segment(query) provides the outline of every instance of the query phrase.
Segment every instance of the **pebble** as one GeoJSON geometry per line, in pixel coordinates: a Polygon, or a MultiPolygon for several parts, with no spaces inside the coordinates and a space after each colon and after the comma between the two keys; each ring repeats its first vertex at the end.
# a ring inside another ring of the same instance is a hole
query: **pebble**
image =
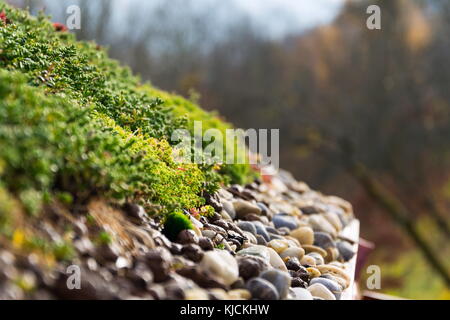
{"type": "Polygon", "coordinates": [[[162,282],[168,278],[170,270],[170,266],[172,258],[170,252],[164,248],[160,247],[158,248],[152,249],[146,254],[145,259],[148,266],[151,270],[153,274],[154,280],[156,282],[162,282]]]}
{"type": "Polygon", "coordinates": [[[281,213],[279,214],[275,214],[273,217],[272,221],[274,224],[275,228],[280,228],[285,227],[291,230],[293,230],[297,228],[298,227],[298,223],[296,218],[292,216],[285,214],[281,213]]]}
{"type": "Polygon", "coordinates": [[[323,256],[316,252],[310,252],[312,253],[308,253],[307,256],[311,257],[315,260],[315,264],[316,266],[325,264],[325,262],[323,256]]]}
{"type": "Polygon", "coordinates": [[[328,211],[324,214],[323,215],[323,216],[338,232],[342,230],[343,226],[343,225],[339,217],[336,213],[328,211]]]}
{"type": "Polygon", "coordinates": [[[354,253],[352,245],[346,241],[341,241],[337,242],[337,248],[339,252],[340,256],[344,261],[348,261],[352,259],[355,253],[354,253]]]}
{"type": "Polygon", "coordinates": [[[203,252],[199,245],[193,244],[188,244],[183,246],[182,251],[183,256],[195,262],[199,262],[203,257],[203,252]]]}
{"type": "Polygon", "coordinates": [[[331,236],[336,237],[337,235],[337,231],[331,223],[325,218],[321,215],[316,214],[309,216],[309,217],[308,221],[314,231],[321,231],[327,233],[329,233],[331,236]]]}
{"type": "Polygon", "coordinates": [[[307,288],[308,284],[307,282],[303,280],[299,277],[293,277],[291,281],[291,286],[294,287],[307,288]]]}
{"type": "Polygon", "coordinates": [[[201,259],[201,267],[215,275],[218,278],[226,285],[230,285],[234,282],[239,278],[239,269],[238,264],[236,260],[231,254],[224,250],[205,251],[202,261],[201,259]]]}
{"type": "Polygon", "coordinates": [[[290,232],[290,236],[291,236],[299,241],[301,245],[312,245],[314,242],[314,232],[312,228],[308,227],[300,227],[290,232]]]}
{"type": "Polygon", "coordinates": [[[201,231],[202,235],[202,236],[212,239],[214,239],[217,234],[217,232],[215,232],[212,230],[208,230],[206,229],[205,231],[205,229],[201,231]]]}
{"type": "Polygon", "coordinates": [[[185,278],[190,279],[195,282],[199,286],[206,288],[226,288],[225,284],[221,282],[221,279],[217,279],[212,273],[207,270],[201,269],[196,266],[185,267],[177,270],[177,273],[185,278]]]}
{"type": "Polygon", "coordinates": [[[269,253],[270,259],[270,264],[276,269],[278,269],[287,272],[287,269],[284,262],[281,258],[272,248],[266,247],[266,249],[269,253]]]}
{"type": "Polygon", "coordinates": [[[270,263],[270,255],[266,247],[258,245],[254,245],[254,246],[249,247],[241,250],[237,252],[237,255],[248,255],[257,256],[261,258],[270,263]]]}
{"type": "Polygon", "coordinates": [[[271,240],[268,244],[268,246],[275,250],[278,253],[280,253],[284,251],[289,247],[288,243],[284,240],[280,240],[274,239],[276,240],[271,240]]]}
{"type": "Polygon", "coordinates": [[[150,295],[156,300],[161,300],[165,299],[165,291],[163,286],[159,284],[154,284],[150,286],[149,286],[147,290],[150,295]]]}
{"type": "Polygon", "coordinates": [[[321,257],[325,257],[327,256],[327,252],[323,249],[319,247],[312,245],[303,245],[302,247],[305,251],[306,254],[314,252],[319,254],[323,256],[321,257]]]}
{"type": "Polygon", "coordinates": [[[311,293],[313,297],[316,297],[321,298],[325,300],[336,300],[336,298],[334,294],[326,287],[323,284],[319,283],[315,283],[311,285],[310,285],[307,290],[311,293]]]}
{"type": "Polygon", "coordinates": [[[321,273],[317,268],[313,267],[310,267],[306,268],[306,269],[310,277],[311,278],[315,278],[321,276],[321,273]]]}
{"type": "Polygon", "coordinates": [[[278,229],[277,228],[278,233],[283,236],[286,236],[290,234],[291,230],[289,228],[283,227],[278,229]]]}
{"type": "Polygon", "coordinates": [[[277,234],[274,234],[270,232],[268,232],[271,242],[273,240],[283,240],[286,239],[282,236],[277,234]]]}
{"type": "Polygon", "coordinates": [[[256,236],[257,243],[258,245],[267,246],[267,242],[264,237],[258,234],[256,236]]]}
{"type": "Polygon", "coordinates": [[[189,244],[191,243],[198,244],[199,240],[197,235],[193,230],[185,229],[186,230],[182,230],[178,235],[177,240],[180,244],[189,244]]]}
{"type": "Polygon", "coordinates": [[[268,217],[272,217],[273,213],[272,212],[265,204],[261,202],[257,202],[257,206],[261,209],[261,214],[268,217]]]}
{"type": "Polygon", "coordinates": [[[257,234],[255,225],[253,223],[246,221],[239,221],[237,225],[241,230],[249,232],[254,235],[256,235],[257,234]]]}
{"type": "Polygon", "coordinates": [[[263,221],[262,217],[256,214],[252,213],[248,214],[244,217],[242,218],[245,219],[247,221],[256,221],[263,222],[263,221]]]}
{"type": "Polygon", "coordinates": [[[224,289],[217,288],[213,288],[208,291],[208,295],[211,301],[212,300],[228,300],[229,298],[228,294],[227,293],[224,289]]]}
{"type": "Polygon", "coordinates": [[[198,243],[202,250],[206,251],[213,250],[214,248],[214,244],[212,240],[206,237],[201,237],[200,239],[199,237],[198,243]]]}
{"type": "Polygon", "coordinates": [[[300,208],[303,214],[307,215],[311,215],[316,213],[320,213],[322,210],[314,206],[305,206],[300,208]]]}
{"type": "Polygon", "coordinates": [[[275,228],[270,226],[266,226],[266,230],[269,234],[280,235],[279,231],[275,228]]]}
{"type": "Polygon", "coordinates": [[[233,206],[235,210],[237,219],[238,218],[243,218],[247,215],[253,213],[258,215],[261,214],[261,209],[256,205],[248,201],[241,200],[237,200],[233,202],[233,206]]]}
{"type": "Polygon", "coordinates": [[[329,264],[325,265],[321,265],[316,267],[321,273],[322,274],[329,274],[335,277],[336,281],[338,281],[344,289],[348,287],[350,284],[351,279],[350,278],[346,272],[340,268],[329,264]]]}
{"type": "Polygon", "coordinates": [[[247,300],[251,298],[251,292],[245,289],[234,289],[229,291],[228,292],[228,296],[230,300],[247,300]]]}
{"type": "Polygon", "coordinates": [[[303,266],[300,266],[302,267],[298,270],[297,271],[289,270],[291,277],[295,278],[297,277],[306,282],[309,283],[310,279],[310,275],[307,269],[303,266]]]}
{"type": "Polygon", "coordinates": [[[320,247],[325,250],[331,247],[335,247],[335,244],[332,238],[328,233],[320,232],[315,232],[314,235],[314,245],[320,247]]]}
{"type": "Polygon", "coordinates": [[[228,215],[231,219],[235,219],[236,217],[236,211],[232,203],[226,200],[222,200],[222,203],[223,209],[228,215]]]}
{"type": "Polygon", "coordinates": [[[185,300],[209,300],[209,295],[207,291],[203,289],[199,288],[192,288],[194,289],[189,289],[184,292],[184,296],[185,300]]]}
{"type": "Polygon", "coordinates": [[[126,203],[123,208],[128,217],[135,220],[136,222],[140,223],[144,223],[148,217],[143,207],[137,204],[131,203],[126,203]]]}
{"type": "Polygon", "coordinates": [[[246,255],[244,256],[238,256],[237,261],[239,269],[239,276],[246,280],[255,277],[259,276],[262,272],[270,268],[269,263],[264,259],[257,256],[246,255]]]}
{"type": "Polygon", "coordinates": [[[264,279],[268,281],[274,285],[279,295],[280,299],[285,299],[287,296],[289,288],[291,284],[291,278],[287,272],[285,272],[278,270],[268,270],[261,273],[260,278],[264,279]]]}
{"type": "Polygon", "coordinates": [[[243,278],[241,277],[239,277],[237,281],[236,281],[232,284],[231,284],[230,288],[233,289],[245,289],[245,282],[243,278]]]}
{"type": "Polygon", "coordinates": [[[220,219],[214,221],[211,223],[222,228],[225,230],[231,229],[230,228],[230,227],[229,223],[224,220],[220,219]]]}
{"type": "Polygon", "coordinates": [[[294,257],[292,257],[287,260],[285,264],[288,270],[290,270],[297,271],[301,269],[301,264],[298,258],[294,257]]]}
{"type": "Polygon", "coordinates": [[[211,206],[218,212],[219,212],[222,210],[223,206],[220,199],[218,194],[216,193],[213,194],[205,193],[203,195],[206,201],[206,205],[207,204],[211,206]]]}
{"type": "Polygon", "coordinates": [[[339,250],[335,247],[331,247],[327,249],[326,248],[327,255],[325,259],[325,262],[328,263],[333,261],[338,260],[339,256],[339,250]]]}
{"type": "Polygon", "coordinates": [[[300,260],[304,256],[305,252],[303,248],[297,247],[290,247],[280,253],[280,257],[283,259],[288,258],[286,257],[296,258],[300,260]]]}
{"type": "Polygon", "coordinates": [[[266,300],[278,300],[279,296],[278,292],[274,285],[268,281],[264,279],[258,278],[252,278],[247,282],[246,287],[251,294],[253,299],[266,300]]]}
{"type": "Polygon", "coordinates": [[[243,231],[243,233],[249,242],[253,244],[257,244],[257,240],[255,236],[251,233],[247,231],[243,231]]]}
{"type": "Polygon", "coordinates": [[[270,241],[270,237],[268,233],[265,228],[265,227],[261,222],[257,221],[252,221],[253,225],[255,226],[257,235],[261,235],[268,243],[270,241]]]}
{"type": "Polygon", "coordinates": [[[316,261],[313,257],[306,255],[301,258],[300,263],[303,265],[314,266],[316,265],[316,261]]]}
{"type": "Polygon", "coordinates": [[[313,297],[311,293],[306,289],[298,287],[295,287],[291,289],[292,294],[292,298],[295,300],[313,300],[313,297]]]}
{"type": "Polygon", "coordinates": [[[220,214],[223,219],[229,221],[233,221],[233,220],[229,214],[224,210],[223,210],[219,212],[221,213],[220,214]]]}
{"type": "Polygon", "coordinates": [[[338,300],[340,299],[342,291],[342,287],[336,282],[330,279],[328,279],[323,277],[319,277],[311,280],[310,285],[312,285],[316,283],[319,283],[323,285],[329,289],[335,296],[338,300]]]}

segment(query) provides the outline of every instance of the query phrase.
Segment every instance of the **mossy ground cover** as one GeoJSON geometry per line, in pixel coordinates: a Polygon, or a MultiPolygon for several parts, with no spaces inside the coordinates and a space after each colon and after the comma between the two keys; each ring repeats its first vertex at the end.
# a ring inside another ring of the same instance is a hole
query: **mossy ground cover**
{"type": "MultiPolygon", "coordinates": [[[[222,184],[232,182],[244,183],[252,178],[253,174],[247,165],[213,165],[179,164],[173,158],[169,137],[175,129],[184,128],[191,130],[193,121],[202,121],[204,129],[215,128],[224,131],[231,126],[221,120],[214,114],[205,111],[186,99],[159,90],[148,84],[143,84],[127,69],[107,57],[107,53],[94,43],[77,42],[72,34],[58,31],[45,16],[32,17],[26,12],[0,3],[0,11],[3,17],[0,21],[0,187],[4,196],[15,198],[29,215],[38,215],[43,205],[55,199],[63,200],[67,203],[82,203],[93,197],[99,196],[116,201],[136,201],[150,208],[159,208],[158,213],[166,214],[183,209],[199,208],[204,205],[203,192],[213,192],[222,184]]],[[[8,222],[7,213],[12,211],[5,206],[0,212],[0,227],[5,228],[8,222]]]]}

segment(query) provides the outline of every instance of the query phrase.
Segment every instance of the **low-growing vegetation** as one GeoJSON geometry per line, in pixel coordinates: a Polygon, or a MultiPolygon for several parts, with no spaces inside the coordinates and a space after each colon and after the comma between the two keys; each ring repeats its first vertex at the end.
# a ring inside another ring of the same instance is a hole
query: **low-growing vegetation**
{"type": "Polygon", "coordinates": [[[2,181],[6,188],[17,194],[31,213],[48,194],[56,190],[68,192],[78,201],[98,193],[120,199],[133,199],[161,205],[167,209],[196,207],[202,204],[201,191],[214,192],[220,183],[245,182],[251,175],[247,165],[216,166],[178,165],[172,158],[172,151],[169,140],[172,130],[179,128],[190,128],[194,120],[202,121],[205,128],[212,127],[222,130],[231,127],[216,116],[200,109],[194,103],[143,84],[125,68],[108,58],[104,50],[93,43],[77,42],[71,33],[56,31],[53,25],[43,16],[34,19],[25,12],[0,4],[0,9],[7,18],[0,29],[0,52],[2,111],[1,139],[4,146],[1,151],[2,181]]]}
{"type": "MultiPolygon", "coordinates": [[[[211,208],[205,205],[201,194],[215,192],[220,185],[233,182],[245,183],[255,176],[248,165],[214,165],[180,164],[174,160],[170,137],[173,130],[181,128],[191,130],[193,121],[202,121],[203,129],[214,128],[224,131],[231,126],[216,115],[200,109],[195,103],[144,84],[127,69],[107,57],[106,52],[94,43],[77,42],[72,34],[55,27],[42,15],[36,18],[23,11],[0,4],[0,11],[5,18],[0,21],[0,194],[5,200],[0,203],[0,231],[14,238],[14,228],[11,224],[12,203],[20,204],[20,209],[31,217],[38,217],[44,206],[54,201],[67,205],[84,204],[95,196],[119,202],[132,201],[144,205],[150,213],[161,214],[166,222],[166,231],[171,238],[178,230],[192,227],[189,220],[180,212],[184,209],[210,215],[211,208]]],[[[71,251],[68,245],[53,245],[58,260],[70,257],[71,251]]]]}

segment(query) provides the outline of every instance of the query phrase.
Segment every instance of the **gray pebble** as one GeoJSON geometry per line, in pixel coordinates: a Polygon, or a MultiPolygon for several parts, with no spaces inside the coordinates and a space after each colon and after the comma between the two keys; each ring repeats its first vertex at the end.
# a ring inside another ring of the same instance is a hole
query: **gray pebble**
{"type": "Polygon", "coordinates": [[[253,299],[266,300],[277,300],[279,299],[279,295],[277,290],[272,283],[264,279],[258,278],[253,278],[247,282],[246,286],[247,290],[251,293],[253,299]]]}

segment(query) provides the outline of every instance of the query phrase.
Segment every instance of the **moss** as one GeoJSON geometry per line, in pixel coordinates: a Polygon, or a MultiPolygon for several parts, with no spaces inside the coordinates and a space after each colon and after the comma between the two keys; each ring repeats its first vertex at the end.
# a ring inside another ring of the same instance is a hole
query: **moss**
{"type": "Polygon", "coordinates": [[[71,261],[75,256],[75,250],[71,244],[67,242],[62,242],[60,243],[56,243],[52,244],[52,253],[56,260],[59,261],[71,261]]]}
{"type": "Polygon", "coordinates": [[[182,230],[189,229],[193,229],[192,223],[188,217],[179,211],[175,211],[167,215],[167,216],[164,222],[164,226],[163,233],[171,240],[176,240],[177,236],[182,230]]]}
{"type": "Polygon", "coordinates": [[[94,43],[77,42],[72,34],[56,31],[50,22],[43,16],[35,18],[25,12],[0,3],[0,11],[4,11],[9,21],[0,28],[0,149],[0,181],[6,190],[18,198],[30,214],[37,215],[43,202],[63,196],[65,203],[82,202],[93,196],[101,195],[112,199],[134,201],[150,207],[154,204],[160,205],[162,213],[201,207],[205,200],[199,196],[204,191],[211,193],[217,190],[221,184],[232,182],[243,183],[254,177],[248,165],[213,165],[179,164],[174,160],[172,147],[168,138],[175,129],[186,128],[193,132],[193,121],[202,121],[203,130],[215,128],[223,132],[232,126],[221,120],[217,115],[203,110],[193,102],[159,90],[148,84],[143,84],[126,68],[122,67],[94,43]]]}
{"type": "Polygon", "coordinates": [[[163,205],[166,211],[176,208],[193,207],[201,205],[204,201],[198,195],[202,190],[205,177],[197,166],[192,164],[181,166],[174,162],[170,145],[166,142],[135,133],[116,125],[115,121],[90,109],[83,108],[74,101],[55,96],[47,96],[41,88],[29,87],[23,75],[16,72],[0,70],[0,108],[2,112],[0,116],[0,142],[3,147],[0,151],[0,157],[4,169],[0,173],[0,178],[11,192],[16,193],[30,213],[37,214],[44,194],[48,192],[58,195],[65,194],[68,199],[83,199],[99,194],[118,199],[131,199],[148,203],[157,203],[163,205]]]}
{"type": "Polygon", "coordinates": [[[107,245],[112,243],[112,237],[108,232],[104,231],[102,231],[98,236],[95,242],[100,245],[107,245]]]}

